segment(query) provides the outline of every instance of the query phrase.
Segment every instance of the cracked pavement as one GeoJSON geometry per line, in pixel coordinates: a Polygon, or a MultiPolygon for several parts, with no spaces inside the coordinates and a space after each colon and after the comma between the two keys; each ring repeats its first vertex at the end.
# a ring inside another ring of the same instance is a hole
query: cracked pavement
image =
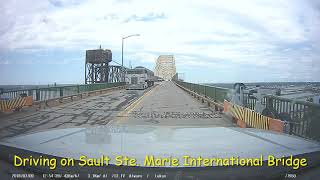
{"type": "Polygon", "coordinates": [[[115,118],[119,112],[126,108],[127,105],[142,95],[144,91],[138,90],[130,90],[130,91],[123,89],[96,96],[94,96],[79,100],[40,110],[39,111],[22,109],[24,110],[10,114],[1,114],[0,119],[1,124],[0,129],[0,139],[7,138],[27,133],[40,131],[48,129],[56,128],[79,127],[105,125],[115,118]]]}
{"type": "Polygon", "coordinates": [[[128,106],[128,112],[124,114],[122,118],[117,118],[115,122],[111,123],[121,124],[144,125],[152,125],[175,126],[209,126],[226,127],[230,127],[234,126],[233,122],[228,118],[224,116],[219,112],[215,111],[211,108],[192,97],[172,82],[164,81],[143,95],[134,106],[128,106]]]}

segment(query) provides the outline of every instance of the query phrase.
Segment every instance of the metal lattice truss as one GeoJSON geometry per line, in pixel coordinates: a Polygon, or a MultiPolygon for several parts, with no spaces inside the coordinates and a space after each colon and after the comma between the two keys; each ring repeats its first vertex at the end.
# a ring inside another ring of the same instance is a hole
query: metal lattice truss
{"type": "Polygon", "coordinates": [[[123,70],[121,66],[108,65],[108,63],[104,63],[98,64],[87,63],[85,69],[85,84],[104,83],[119,82],[123,82],[124,80],[125,67],[123,70]]]}
{"type": "Polygon", "coordinates": [[[175,59],[173,55],[160,55],[157,60],[155,70],[155,76],[157,76],[165,80],[172,80],[172,79],[176,73],[175,59]]]}
{"type": "Polygon", "coordinates": [[[109,77],[108,75],[109,82],[124,82],[124,77],[126,69],[125,67],[120,66],[110,65],[109,68],[109,77]]]}
{"type": "Polygon", "coordinates": [[[86,63],[85,68],[85,84],[101,83],[105,83],[108,82],[108,63],[95,64],[91,63],[86,63]]]}

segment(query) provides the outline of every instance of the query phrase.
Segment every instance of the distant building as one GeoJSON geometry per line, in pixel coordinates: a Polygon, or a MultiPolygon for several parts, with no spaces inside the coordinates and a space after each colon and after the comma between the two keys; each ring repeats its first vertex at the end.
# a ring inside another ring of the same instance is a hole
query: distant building
{"type": "Polygon", "coordinates": [[[176,73],[175,60],[173,55],[160,55],[157,60],[156,63],[155,72],[154,72],[156,77],[157,76],[167,81],[171,81],[173,77],[176,73]]]}

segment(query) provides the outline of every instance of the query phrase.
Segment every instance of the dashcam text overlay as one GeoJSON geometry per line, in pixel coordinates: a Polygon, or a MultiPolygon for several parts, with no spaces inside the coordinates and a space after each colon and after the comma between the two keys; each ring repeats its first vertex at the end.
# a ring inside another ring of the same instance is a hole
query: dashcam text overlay
{"type": "Polygon", "coordinates": [[[82,167],[86,166],[91,167],[98,167],[107,166],[111,164],[118,166],[132,166],[155,167],[195,167],[218,166],[261,166],[266,165],[270,167],[275,166],[275,167],[282,166],[293,167],[291,168],[295,170],[308,165],[306,158],[298,158],[291,156],[278,158],[272,155],[268,155],[265,161],[262,155],[256,158],[227,157],[220,158],[214,157],[194,157],[186,155],[179,157],[161,157],[150,155],[146,155],[143,160],[142,163],[138,163],[137,159],[133,157],[125,156],[121,155],[112,157],[106,155],[102,155],[98,158],[91,158],[85,155],[81,156],[77,159],[69,158],[50,158],[42,156],[36,157],[28,156],[30,157],[21,157],[17,155],[13,155],[13,165],[16,167],[37,167],[39,166],[48,167],[52,170],[56,169],[58,164],[63,167],[78,166],[82,167]]]}

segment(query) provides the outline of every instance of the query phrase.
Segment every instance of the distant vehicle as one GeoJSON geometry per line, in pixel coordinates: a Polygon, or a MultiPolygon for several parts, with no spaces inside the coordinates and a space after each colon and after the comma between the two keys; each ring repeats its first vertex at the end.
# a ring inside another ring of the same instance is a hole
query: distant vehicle
{"type": "Polygon", "coordinates": [[[125,79],[127,85],[127,89],[138,89],[142,90],[154,85],[154,73],[150,70],[144,67],[138,66],[137,68],[131,69],[126,70],[125,79]]]}
{"type": "Polygon", "coordinates": [[[164,79],[159,77],[155,80],[158,82],[160,82],[164,81],[164,79]]]}

